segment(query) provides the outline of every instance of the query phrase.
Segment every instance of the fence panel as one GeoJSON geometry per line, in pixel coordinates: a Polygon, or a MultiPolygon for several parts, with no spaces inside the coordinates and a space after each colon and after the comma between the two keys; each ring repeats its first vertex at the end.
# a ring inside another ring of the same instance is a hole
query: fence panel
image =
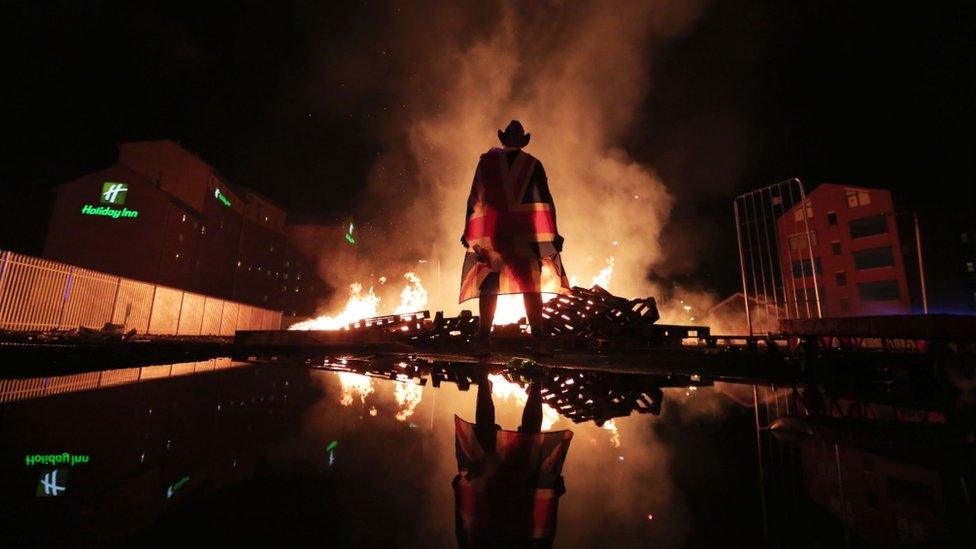
{"type": "Polygon", "coordinates": [[[242,306],[240,304],[232,302],[225,302],[223,309],[220,330],[220,335],[228,336],[232,336],[237,329],[240,310],[242,306]]]}
{"type": "Polygon", "coordinates": [[[184,291],[178,325],[178,335],[201,335],[201,327],[203,320],[205,300],[205,296],[184,291]]]}
{"type": "Polygon", "coordinates": [[[253,307],[246,305],[241,304],[239,312],[237,326],[237,330],[247,330],[251,329],[251,319],[252,315],[253,307]]]}
{"type": "Polygon", "coordinates": [[[107,322],[123,325],[126,331],[134,329],[139,333],[166,335],[233,335],[237,329],[259,329],[278,328],[282,313],[133,280],[56,262],[0,250],[0,329],[19,330],[42,330],[83,326],[99,328],[107,322]]]}
{"type": "Polygon", "coordinates": [[[135,367],[136,368],[131,368],[103,371],[99,386],[103,387],[108,386],[125,384],[134,382],[139,379],[141,372],[141,368],[135,367]]]}
{"type": "Polygon", "coordinates": [[[70,328],[80,326],[100,328],[107,322],[111,322],[115,303],[119,287],[119,278],[85,269],[73,268],[69,271],[68,279],[65,290],[67,297],[64,313],[60,321],[60,328],[70,328]]]}
{"type": "Polygon", "coordinates": [[[0,328],[16,330],[37,330],[50,329],[58,327],[65,299],[64,291],[67,278],[67,267],[58,263],[7,252],[4,258],[2,293],[0,299],[0,328]]]}
{"type": "Polygon", "coordinates": [[[155,289],[154,285],[122,278],[119,283],[118,293],[112,317],[112,323],[124,325],[125,330],[136,329],[138,333],[147,333],[155,289]]]}
{"type": "Polygon", "coordinates": [[[179,317],[182,304],[183,292],[175,289],[157,286],[152,306],[152,312],[149,323],[148,333],[160,335],[172,335],[176,334],[179,324],[179,317]]]}
{"type": "Polygon", "coordinates": [[[222,312],[224,305],[224,300],[211,297],[206,297],[204,308],[203,319],[200,331],[201,335],[215,335],[220,334],[222,312]]]}
{"type": "Polygon", "coordinates": [[[797,179],[791,179],[738,196],[734,201],[734,208],[746,318],[750,335],[777,332],[780,318],[805,318],[820,317],[820,304],[811,233],[808,222],[812,209],[807,200],[802,182],[797,179]],[[799,243],[795,248],[781,245],[789,235],[780,234],[781,219],[792,220],[795,216],[800,228],[796,237],[799,243]],[[796,261],[803,276],[796,276],[789,270],[796,261]],[[812,278],[811,283],[802,282],[807,278],[812,278]]]}

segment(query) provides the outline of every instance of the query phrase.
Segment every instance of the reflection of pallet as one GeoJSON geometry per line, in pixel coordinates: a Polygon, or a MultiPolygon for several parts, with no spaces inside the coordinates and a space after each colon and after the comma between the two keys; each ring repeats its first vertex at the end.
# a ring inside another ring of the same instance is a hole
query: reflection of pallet
{"type": "Polygon", "coordinates": [[[561,414],[576,423],[580,423],[593,420],[599,426],[609,419],[628,416],[633,411],[643,414],[660,414],[664,394],[658,383],[650,381],[645,377],[626,375],[589,372],[564,372],[563,375],[557,375],[544,379],[542,395],[545,403],[561,414]]]}

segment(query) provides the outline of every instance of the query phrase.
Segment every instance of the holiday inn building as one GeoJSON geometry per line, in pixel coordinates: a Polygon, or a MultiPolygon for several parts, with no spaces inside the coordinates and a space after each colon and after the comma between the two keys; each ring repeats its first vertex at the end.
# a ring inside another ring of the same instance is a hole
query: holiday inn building
{"type": "Polygon", "coordinates": [[[286,315],[310,315],[328,289],[316,274],[314,262],[299,253],[288,237],[285,209],[252,190],[230,185],[213,167],[171,140],[120,143],[117,163],[58,186],[43,252],[45,258],[130,278],[284,311],[286,315]]]}

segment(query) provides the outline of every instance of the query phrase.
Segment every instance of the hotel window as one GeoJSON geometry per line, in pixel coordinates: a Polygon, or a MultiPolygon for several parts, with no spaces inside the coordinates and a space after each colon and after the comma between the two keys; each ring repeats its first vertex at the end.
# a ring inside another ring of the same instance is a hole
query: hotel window
{"type": "Polygon", "coordinates": [[[836,212],[829,212],[828,215],[828,224],[832,226],[836,226],[837,224],[837,216],[836,212]]]}
{"type": "MultiPolygon", "coordinates": [[[[792,263],[792,270],[794,278],[808,277],[813,275],[810,266],[810,259],[803,259],[801,260],[794,260],[792,263]]],[[[819,258],[815,258],[814,264],[816,268],[816,273],[821,276],[822,273],[822,266],[819,258]]]]}
{"type": "Polygon", "coordinates": [[[836,274],[835,272],[836,278],[836,282],[838,286],[846,286],[847,284],[846,272],[838,272],[836,274]]]}
{"type": "Polygon", "coordinates": [[[839,241],[833,241],[831,245],[833,255],[841,255],[842,251],[841,244],[839,241]]]}
{"type": "MultiPolygon", "coordinates": [[[[804,208],[800,206],[796,206],[794,213],[794,219],[797,223],[803,221],[803,213],[804,208]]],[[[808,219],[813,217],[813,211],[812,204],[809,200],[805,204],[806,215],[808,219]]]]}
{"type": "Polygon", "coordinates": [[[894,259],[891,246],[857,251],[852,253],[854,261],[855,269],[860,270],[885,267],[889,267],[894,265],[894,259]]]}
{"type": "MultiPolygon", "coordinates": [[[[807,249],[807,233],[798,233],[788,237],[788,245],[791,250],[803,250],[807,249]]],[[[810,243],[814,246],[818,245],[816,231],[810,231],[810,243]]]]}
{"type": "Polygon", "coordinates": [[[886,219],[884,215],[877,215],[849,221],[848,225],[851,238],[858,238],[882,234],[886,234],[888,230],[886,219]]]}
{"type": "MultiPolygon", "coordinates": [[[[817,294],[812,286],[810,287],[800,287],[795,290],[795,296],[796,302],[800,304],[807,303],[813,304],[816,303],[817,294]]],[[[819,289],[820,296],[824,296],[822,285],[819,289]]]]}
{"type": "Polygon", "coordinates": [[[853,189],[845,189],[846,198],[849,208],[868,205],[871,203],[869,191],[853,189]]]}
{"type": "Polygon", "coordinates": [[[888,280],[884,281],[862,283],[858,283],[857,288],[862,302],[892,301],[896,301],[900,298],[900,294],[897,280],[888,280]]]}

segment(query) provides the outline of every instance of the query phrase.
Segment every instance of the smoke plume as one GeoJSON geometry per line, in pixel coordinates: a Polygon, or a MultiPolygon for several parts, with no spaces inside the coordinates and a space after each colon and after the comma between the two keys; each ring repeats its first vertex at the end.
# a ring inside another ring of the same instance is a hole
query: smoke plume
{"type": "Polygon", "coordinates": [[[463,249],[460,244],[467,195],[479,155],[498,144],[494,131],[516,118],[522,121],[533,140],[525,149],[544,163],[557,209],[557,224],[566,241],[563,257],[568,273],[585,282],[598,272],[609,255],[617,259],[611,290],[620,295],[638,296],[652,293],[647,274],[664,256],[660,239],[674,199],[652,168],[635,161],[619,144],[632,132],[653,132],[653,128],[632,127],[651,84],[651,66],[654,50],[684,32],[696,18],[701,4],[657,1],[599,2],[459,3],[447,2],[390,8],[386,20],[361,31],[383,36],[367,53],[384,61],[377,66],[344,49],[335,50],[323,66],[333,78],[337,75],[343,90],[337,105],[382,93],[389,100],[376,102],[378,138],[386,145],[379,152],[357,212],[364,219],[386,219],[363,235],[360,252],[367,264],[354,273],[325,269],[333,281],[344,285],[356,276],[397,277],[408,269],[420,273],[430,291],[430,308],[455,312],[463,249]]]}

